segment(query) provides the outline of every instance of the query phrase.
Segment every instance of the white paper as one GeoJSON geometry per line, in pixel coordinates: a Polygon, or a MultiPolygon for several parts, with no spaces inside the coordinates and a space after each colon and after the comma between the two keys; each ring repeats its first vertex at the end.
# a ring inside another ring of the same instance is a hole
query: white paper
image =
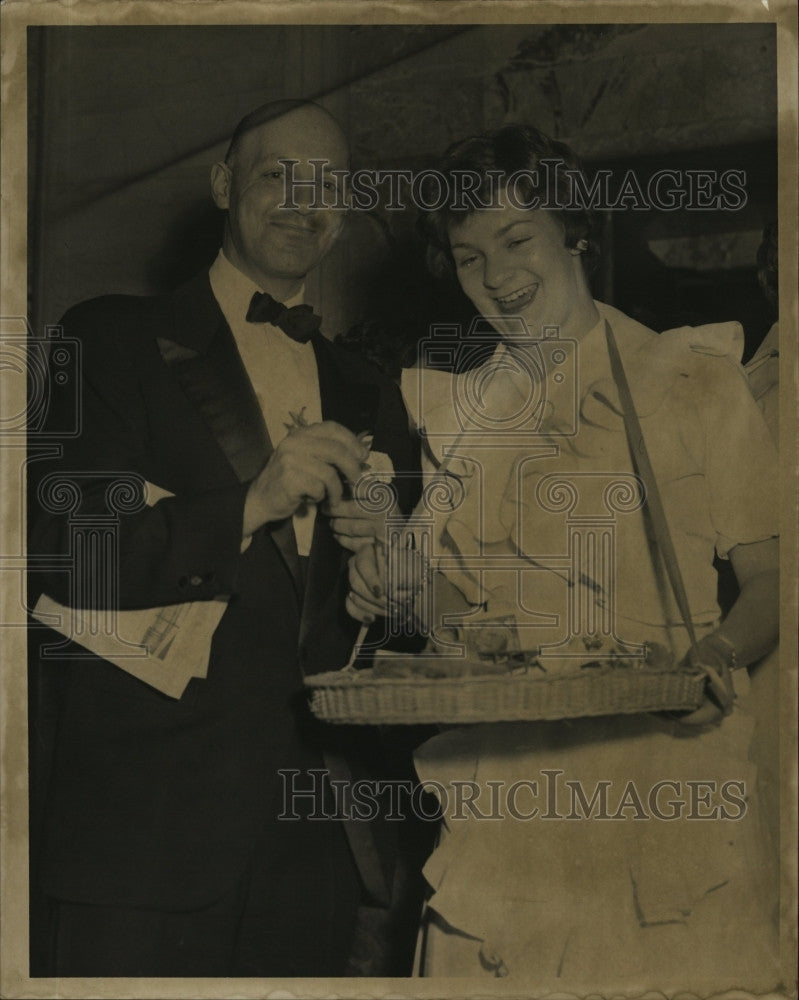
{"type": "MultiPolygon", "coordinates": [[[[170,697],[180,698],[192,677],[204,678],[207,674],[213,635],[227,607],[226,599],[189,602],[138,610],[91,610],[70,608],[61,604],[45,594],[40,597],[32,613],[34,618],[111,663],[170,697]]],[[[146,502],[151,506],[173,494],[149,482],[146,486],[146,502]]]]}

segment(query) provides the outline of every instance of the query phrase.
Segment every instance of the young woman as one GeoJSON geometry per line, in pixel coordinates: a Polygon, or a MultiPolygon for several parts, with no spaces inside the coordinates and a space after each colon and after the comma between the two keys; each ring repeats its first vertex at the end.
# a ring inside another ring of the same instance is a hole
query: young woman
{"type": "MultiPolygon", "coordinates": [[[[424,972],[428,975],[509,975],[534,982],[537,988],[579,993],[607,991],[765,989],[776,985],[772,928],[762,885],[769,866],[759,835],[746,668],[774,648],[779,620],[775,452],[739,363],[742,340],[737,323],[656,334],[591,296],[586,272],[596,254],[589,214],[574,204],[580,170],[572,151],[532,128],[511,126],[454,144],[438,167],[447,190],[469,193],[421,216],[433,266],[454,274],[467,296],[503,338],[482,367],[443,384],[441,373],[406,377],[409,401],[438,461],[460,482],[459,501],[436,521],[436,553],[450,611],[454,592],[462,602],[465,626],[485,618],[514,623],[514,641],[531,650],[597,635],[629,644],[659,642],[675,660],[691,655],[709,675],[704,703],[688,716],[620,715],[549,722],[485,724],[446,730],[416,753],[420,777],[442,788],[443,835],[424,872],[433,889],[424,972]],[[658,485],[698,644],[690,651],[689,629],[680,616],[629,445],[618,365],[622,365],[658,485]],[[732,562],[741,594],[723,623],[716,600],[715,554],[732,562]],[[574,554],[587,525],[613,522],[611,549],[574,554]],[[475,808],[452,809],[458,781],[476,793],[475,808]]],[[[349,611],[363,621],[385,612],[379,554],[364,548],[352,560],[349,611]]]]}

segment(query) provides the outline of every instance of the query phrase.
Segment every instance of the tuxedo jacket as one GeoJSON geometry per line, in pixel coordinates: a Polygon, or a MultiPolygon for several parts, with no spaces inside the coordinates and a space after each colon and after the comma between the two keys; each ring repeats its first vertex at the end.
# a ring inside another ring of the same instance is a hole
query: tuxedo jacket
{"type": "MultiPolygon", "coordinates": [[[[375,764],[367,730],[355,733],[314,723],[302,693],[302,674],[344,666],[359,628],[344,611],[348,552],[334,540],[327,517],[317,515],[308,566],[301,568],[290,520],[262,527],[242,554],[242,512],[247,489],[273,450],[258,403],[205,272],[168,297],[103,297],[72,308],[63,319],[64,336],[78,342],[80,383],[62,388],[54,379],[48,422],[61,456],[32,461],[29,479],[29,554],[43,569],[38,585],[62,604],[76,601],[68,569],[74,523],[108,513],[109,482],[131,472],[175,495],[117,517],[118,573],[113,587],[92,596],[94,605],[113,600],[124,610],[228,596],[228,607],[214,635],[207,678],[193,679],[179,701],[168,697],[96,656],[64,657],[57,684],[61,687],[54,755],[45,790],[41,854],[35,866],[45,892],[63,899],[117,905],[191,909],[218,899],[240,875],[258,835],[279,811],[284,781],[279,770],[322,767],[321,747],[328,741],[355,759],[356,774],[375,764]],[[53,475],[74,481],[79,499],[65,512],[54,499],[53,475]],[[79,434],[57,437],[74,411],[80,419],[79,434]]],[[[369,365],[317,335],[313,337],[323,417],[374,435],[373,450],[388,453],[396,470],[414,473],[419,461],[398,388],[369,365]]],[[[408,511],[415,501],[413,476],[395,480],[401,508],[408,511]]],[[[54,633],[40,630],[36,634],[52,642],[54,633]]]]}

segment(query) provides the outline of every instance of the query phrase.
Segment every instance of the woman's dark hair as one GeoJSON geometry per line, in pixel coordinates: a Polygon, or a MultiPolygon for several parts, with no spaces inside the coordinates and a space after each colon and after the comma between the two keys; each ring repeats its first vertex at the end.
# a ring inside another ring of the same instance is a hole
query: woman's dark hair
{"type": "Polygon", "coordinates": [[[566,247],[581,250],[585,273],[590,274],[598,261],[599,247],[593,236],[593,217],[590,209],[575,203],[575,176],[585,185],[582,168],[576,154],[566,144],[550,138],[533,126],[509,125],[497,130],[489,131],[461,140],[450,146],[421,187],[422,203],[436,207],[421,208],[417,224],[420,233],[427,243],[428,266],[437,275],[454,274],[454,263],[450,248],[449,225],[462,220],[477,208],[490,205],[500,190],[512,184],[516,204],[544,208],[558,217],[563,227],[566,247]],[[447,194],[442,205],[442,192],[447,194]]]}

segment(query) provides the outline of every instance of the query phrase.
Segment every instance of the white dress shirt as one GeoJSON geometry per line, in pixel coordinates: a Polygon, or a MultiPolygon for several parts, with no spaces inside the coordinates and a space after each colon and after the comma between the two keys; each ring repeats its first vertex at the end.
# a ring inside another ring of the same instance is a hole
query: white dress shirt
{"type": "MultiPolygon", "coordinates": [[[[312,343],[297,343],[273,324],[247,322],[246,316],[253,294],[263,290],[233,265],[221,249],[209,272],[212,291],[234,336],[239,353],[258,400],[273,448],[277,447],[295,423],[295,417],[309,424],[318,423],[322,418],[317,367],[312,343]]],[[[307,556],[310,551],[316,512],[316,504],[305,504],[293,515],[293,523],[299,556],[307,556]]],[[[303,292],[302,288],[297,295],[284,303],[288,308],[302,303],[303,292]]]]}

